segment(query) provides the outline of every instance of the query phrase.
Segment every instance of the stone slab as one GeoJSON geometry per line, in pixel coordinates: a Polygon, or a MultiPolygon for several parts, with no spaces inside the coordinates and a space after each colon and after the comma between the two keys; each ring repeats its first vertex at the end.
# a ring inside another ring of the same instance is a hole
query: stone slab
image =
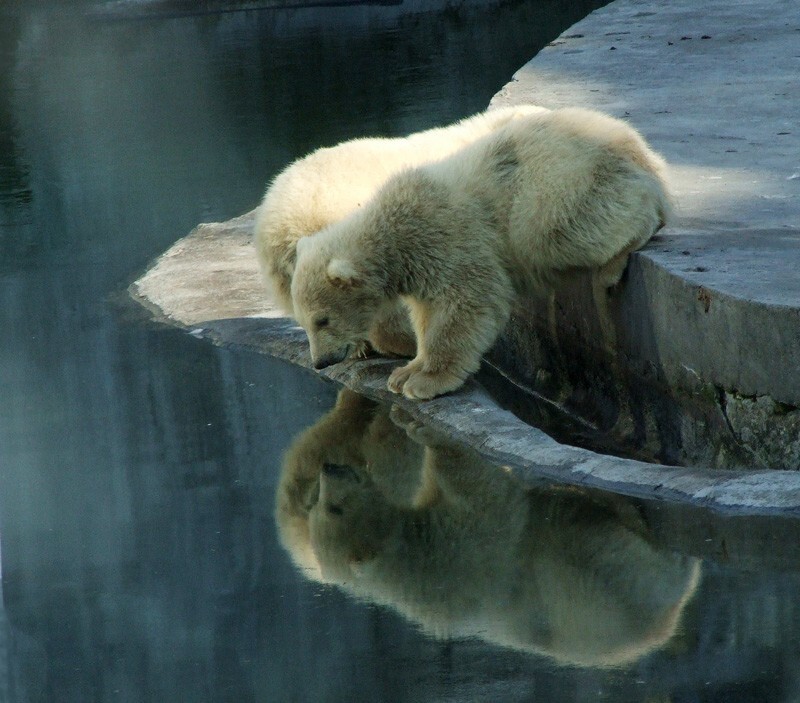
{"type": "MultiPolygon", "coordinates": [[[[800,472],[768,471],[757,472],[709,471],[698,468],[673,467],[617,458],[563,445],[504,410],[473,380],[459,392],[424,402],[413,402],[388,392],[386,378],[398,362],[387,358],[344,362],[325,369],[319,374],[375,399],[397,403],[410,414],[456,440],[473,447],[490,460],[509,466],[532,480],[545,478],[603,489],[647,499],[679,501],[726,514],[800,515],[800,472]]],[[[306,334],[291,320],[277,316],[273,307],[265,300],[251,237],[252,216],[244,216],[228,223],[203,224],[168,250],[130,289],[133,297],[152,310],[160,319],[220,345],[271,355],[311,369],[306,334]]]]}

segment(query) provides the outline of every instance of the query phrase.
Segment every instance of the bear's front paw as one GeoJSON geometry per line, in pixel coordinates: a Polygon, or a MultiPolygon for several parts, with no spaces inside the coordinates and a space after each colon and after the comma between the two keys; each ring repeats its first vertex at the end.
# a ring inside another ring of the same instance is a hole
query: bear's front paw
{"type": "Polygon", "coordinates": [[[408,379],[415,371],[416,366],[413,361],[403,366],[394,369],[389,378],[387,385],[389,390],[395,393],[402,393],[404,385],[408,379]]]}
{"type": "Polygon", "coordinates": [[[402,386],[403,395],[408,398],[416,400],[429,399],[455,390],[463,385],[464,379],[452,373],[415,372],[410,375],[402,386]]]}

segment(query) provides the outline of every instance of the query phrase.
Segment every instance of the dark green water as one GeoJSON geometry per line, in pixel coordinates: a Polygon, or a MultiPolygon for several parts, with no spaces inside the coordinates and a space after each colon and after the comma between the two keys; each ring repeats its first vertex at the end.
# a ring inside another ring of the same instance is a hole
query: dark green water
{"type": "MultiPolygon", "coordinates": [[[[150,261],[199,222],[227,219],[255,207],[270,176],[288,161],[320,145],[367,134],[402,134],[477,112],[536,50],[591,9],[592,3],[516,2],[454,5],[445,11],[417,12],[413,3],[331,8],[238,10],[198,3],[204,14],[186,14],[187,3],[130,3],[128,10],[109,12],[101,4],[21,2],[0,5],[0,537],[3,600],[0,612],[0,702],[391,701],[795,701],[800,699],[797,672],[798,581],[794,559],[780,557],[780,528],[767,529],[768,569],[757,560],[760,544],[747,543],[748,561],[726,554],[703,565],[700,585],[683,606],[678,634],[662,647],[613,670],[568,666],[558,659],[502,647],[490,636],[440,641],[419,631],[422,622],[391,601],[306,579],[280,543],[273,513],[283,454],[298,433],[318,422],[333,405],[338,390],[284,363],[218,349],[179,331],[155,326],[125,302],[125,288],[150,261]]],[[[702,556],[703,525],[696,515],[691,539],[665,542],[702,556]]],[[[385,445],[405,457],[423,451],[395,432],[385,445]]]]}

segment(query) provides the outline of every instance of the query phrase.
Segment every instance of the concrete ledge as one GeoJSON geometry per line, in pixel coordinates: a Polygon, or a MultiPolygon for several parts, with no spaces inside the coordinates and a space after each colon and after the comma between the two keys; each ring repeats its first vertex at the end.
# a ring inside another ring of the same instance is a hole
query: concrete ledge
{"type": "Polygon", "coordinates": [[[800,129],[797,119],[800,108],[800,16],[793,1],[698,4],[685,0],[662,4],[641,0],[617,0],[577,23],[518,72],[492,101],[496,105],[532,102],[553,108],[574,105],[593,107],[630,120],[669,161],[678,214],[675,223],[632,259],[627,282],[606,301],[595,301],[578,285],[543,305],[524,301],[515,324],[494,354],[495,361],[526,385],[589,419],[613,440],[665,461],[726,467],[800,468],[800,129]]]}
{"type": "MultiPolygon", "coordinates": [[[[710,468],[685,468],[615,458],[560,444],[498,406],[475,382],[454,395],[415,405],[387,393],[384,382],[395,362],[384,360],[339,364],[324,374],[370,396],[399,403],[416,416],[528,476],[554,478],[648,498],[676,500],[728,513],[796,514],[800,508],[800,471],[711,471],[710,467],[800,468],[800,136],[796,121],[800,108],[800,19],[791,0],[732,5],[715,0],[699,8],[688,0],[663,5],[641,0],[618,0],[575,25],[516,74],[493,104],[532,102],[552,107],[583,104],[629,119],[668,159],[679,212],[677,222],[633,258],[624,283],[599,301],[584,280],[544,301],[520,301],[508,329],[488,360],[526,392],[537,394],[578,417],[610,445],[663,462],[710,468]]],[[[225,224],[203,225],[175,246],[131,288],[135,296],[168,321],[215,342],[277,356],[308,367],[305,334],[265,305],[250,238],[251,219],[247,216],[225,224]]]]}
{"type": "MultiPolygon", "coordinates": [[[[417,404],[386,391],[387,375],[398,362],[386,358],[340,363],[325,370],[320,374],[375,399],[397,403],[416,418],[479,451],[490,460],[510,466],[532,480],[546,478],[605,489],[632,496],[660,500],[680,501],[730,514],[800,514],[800,473],[774,471],[754,472],[711,472],[700,469],[663,466],[608,456],[561,444],[503,409],[473,380],[460,392],[417,404]]],[[[167,251],[146,274],[131,286],[131,294],[157,314],[160,319],[220,345],[272,355],[310,369],[306,335],[293,321],[277,316],[268,306],[256,315],[252,312],[263,300],[262,286],[250,237],[251,217],[245,216],[229,223],[202,225],[167,251]]]]}

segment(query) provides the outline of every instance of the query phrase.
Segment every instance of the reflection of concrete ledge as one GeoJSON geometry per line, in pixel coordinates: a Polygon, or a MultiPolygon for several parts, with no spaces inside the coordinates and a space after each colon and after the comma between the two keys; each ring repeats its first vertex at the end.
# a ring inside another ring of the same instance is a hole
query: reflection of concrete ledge
{"type": "MultiPolygon", "coordinates": [[[[421,403],[413,403],[387,392],[385,385],[389,371],[397,362],[385,359],[341,363],[325,370],[322,374],[374,398],[398,402],[413,415],[473,447],[492,460],[518,468],[523,475],[547,477],[574,483],[612,489],[625,494],[660,499],[677,499],[725,512],[787,513],[800,511],[800,473],[771,471],[751,473],[707,471],[655,465],[596,454],[592,452],[562,445],[503,410],[473,381],[462,392],[421,403]]],[[[305,333],[289,320],[276,316],[262,306],[263,294],[250,236],[250,216],[226,223],[203,225],[173,246],[131,289],[133,295],[168,321],[221,345],[273,355],[305,367],[310,367],[305,333]],[[259,306],[267,317],[257,316],[259,306]]]]}
{"type": "Polygon", "coordinates": [[[634,256],[626,285],[613,293],[602,310],[583,290],[572,290],[531,314],[529,304],[498,349],[497,360],[523,383],[579,412],[612,437],[668,461],[724,466],[755,466],[800,469],[800,158],[798,50],[800,27],[795,2],[697,3],[687,0],[665,3],[618,0],[577,23],[520,70],[492,102],[497,105],[531,102],[553,108],[574,105],[593,107],[630,120],[669,161],[678,214],[677,221],[644,250],[634,256]]]}

